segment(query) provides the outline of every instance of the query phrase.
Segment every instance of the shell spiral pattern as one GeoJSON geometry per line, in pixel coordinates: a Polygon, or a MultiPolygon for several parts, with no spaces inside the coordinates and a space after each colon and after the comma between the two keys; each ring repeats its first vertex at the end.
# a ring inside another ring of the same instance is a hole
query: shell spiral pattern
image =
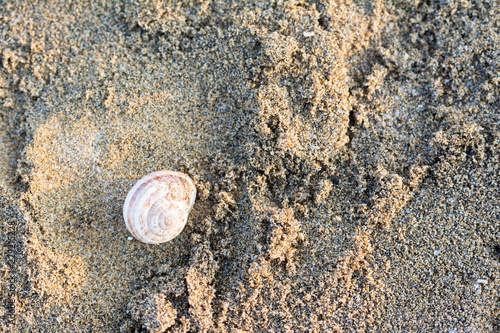
{"type": "Polygon", "coordinates": [[[173,171],[157,171],[149,174],[142,178],[132,187],[127,196],[123,208],[123,212],[124,218],[127,228],[136,239],[142,242],[150,244],[156,244],[166,242],[176,237],[183,229],[187,221],[188,215],[194,204],[196,193],[196,188],[190,177],[182,173],[173,171]]]}

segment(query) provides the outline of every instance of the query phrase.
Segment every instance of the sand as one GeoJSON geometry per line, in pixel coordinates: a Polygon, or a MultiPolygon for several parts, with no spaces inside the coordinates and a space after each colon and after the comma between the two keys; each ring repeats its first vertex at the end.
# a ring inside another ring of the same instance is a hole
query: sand
{"type": "Polygon", "coordinates": [[[180,1],[3,1],[0,7],[0,304],[0,330],[14,332],[499,332],[500,326],[500,7],[497,1],[347,1],[184,0],[180,1]],[[185,230],[171,242],[152,246],[130,239],[122,217],[122,204],[129,189],[142,175],[162,169],[180,171],[192,176],[199,194],[185,230]]]}

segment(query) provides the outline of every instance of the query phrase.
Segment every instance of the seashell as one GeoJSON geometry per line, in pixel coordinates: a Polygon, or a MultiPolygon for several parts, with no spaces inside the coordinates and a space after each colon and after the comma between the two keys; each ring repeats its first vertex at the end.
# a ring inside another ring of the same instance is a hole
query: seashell
{"type": "Polygon", "coordinates": [[[166,242],[176,237],[183,229],[187,221],[188,215],[194,204],[196,193],[196,188],[190,177],[182,173],[173,171],[159,171],[148,174],[137,182],[130,190],[125,200],[123,208],[123,215],[127,228],[136,239],[142,242],[150,244],[156,244],[166,242]]]}

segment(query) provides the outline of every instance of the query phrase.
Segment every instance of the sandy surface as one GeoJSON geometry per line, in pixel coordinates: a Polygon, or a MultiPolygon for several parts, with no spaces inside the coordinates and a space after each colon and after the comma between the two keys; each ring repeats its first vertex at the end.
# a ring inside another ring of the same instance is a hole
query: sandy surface
{"type": "Polygon", "coordinates": [[[500,7],[497,1],[326,1],[202,0],[162,1],[58,1],[0,2],[0,330],[12,332],[496,332],[500,330],[500,7]],[[123,200],[134,182],[149,172],[165,169],[181,171],[193,177],[199,194],[185,230],[172,242],[149,246],[130,239],[121,214],[123,200]]]}

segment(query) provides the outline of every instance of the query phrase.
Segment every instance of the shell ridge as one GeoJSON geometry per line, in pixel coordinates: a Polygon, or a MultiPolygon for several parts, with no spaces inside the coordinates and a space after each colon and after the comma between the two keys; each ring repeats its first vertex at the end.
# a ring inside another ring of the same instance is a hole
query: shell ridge
{"type": "Polygon", "coordinates": [[[140,194],[139,200],[134,207],[135,215],[135,221],[139,221],[137,231],[139,239],[151,239],[151,234],[148,229],[149,229],[148,222],[148,214],[151,207],[150,203],[154,198],[158,196],[159,189],[158,188],[155,179],[149,179],[150,183],[146,186],[140,194]]]}

